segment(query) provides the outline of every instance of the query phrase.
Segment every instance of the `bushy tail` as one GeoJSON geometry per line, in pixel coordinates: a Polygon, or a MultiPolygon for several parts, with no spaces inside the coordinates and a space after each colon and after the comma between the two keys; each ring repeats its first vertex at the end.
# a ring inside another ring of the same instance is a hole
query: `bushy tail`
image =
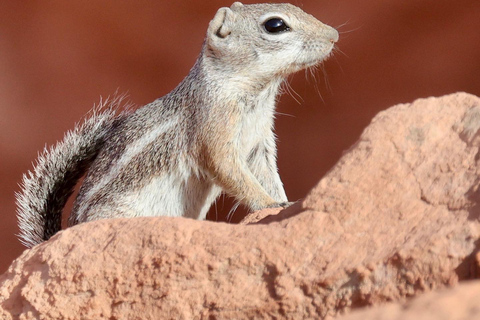
{"type": "Polygon", "coordinates": [[[93,108],[91,116],[65,134],[64,139],[51,148],[45,148],[38,158],[33,170],[23,175],[20,192],[16,194],[17,210],[17,216],[20,230],[19,239],[26,247],[31,247],[48,239],[61,229],[61,219],[62,211],[77,182],[85,172],[102,147],[106,135],[115,124],[124,114],[116,115],[116,111],[122,100],[121,97],[99,103],[98,107],[93,108]]]}

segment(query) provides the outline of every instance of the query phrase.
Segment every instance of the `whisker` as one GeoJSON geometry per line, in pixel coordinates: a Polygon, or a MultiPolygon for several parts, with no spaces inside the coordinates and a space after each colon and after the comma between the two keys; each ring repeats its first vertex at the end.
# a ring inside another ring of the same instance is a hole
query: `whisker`
{"type": "Polygon", "coordinates": [[[336,28],[337,30],[344,27],[345,26],[350,23],[350,19],[345,22],[337,26],[335,26],[335,30],[336,28]]]}
{"type": "Polygon", "coordinates": [[[344,27],[351,22],[349,21],[351,20],[347,20],[346,22],[339,25],[334,28],[338,30],[336,31],[339,31],[339,34],[345,34],[353,32],[358,30],[363,27],[361,26],[359,26],[355,28],[347,30],[339,30],[344,27]]]}
{"type": "Polygon", "coordinates": [[[339,48],[338,47],[334,47],[333,51],[334,53],[334,57],[336,52],[337,54],[337,52],[343,55],[348,58],[349,58],[349,56],[339,48]]]}
{"type": "Polygon", "coordinates": [[[342,73],[345,73],[343,68],[342,64],[339,63],[341,62],[339,62],[337,57],[335,55],[334,59],[337,64],[339,67],[342,73]]]}
{"type": "Polygon", "coordinates": [[[322,68],[321,68],[324,79],[324,82],[327,90],[331,93],[332,93],[332,88],[330,84],[329,78],[325,67],[322,64],[322,68]]]}
{"type": "Polygon", "coordinates": [[[231,222],[232,219],[235,212],[238,208],[240,204],[240,202],[236,202],[230,210],[227,216],[227,221],[230,222],[231,222]]]}
{"type": "Polygon", "coordinates": [[[291,114],[283,113],[279,112],[275,112],[275,115],[286,116],[293,117],[291,118],[296,118],[296,116],[291,114]]]}
{"type": "Polygon", "coordinates": [[[314,81],[313,82],[315,90],[317,94],[324,103],[325,103],[325,101],[322,95],[318,84],[317,75],[317,70],[320,68],[325,76],[325,71],[323,63],[318,65],[317,65],[306,69],[306,75],[308,78],[308,74],[309,72],[314,81]]]}
{"type": "Polygon", "coordinates": [[[303,100],[303,99],[300,94],[297,93],[293,88],[289,82],[290,81],[284,81],[282,84],[282,88],[286,94],[287,93],[290,97],[291,96],[293,100],[294,100],[300,105],[302,104],[303,100]]]}

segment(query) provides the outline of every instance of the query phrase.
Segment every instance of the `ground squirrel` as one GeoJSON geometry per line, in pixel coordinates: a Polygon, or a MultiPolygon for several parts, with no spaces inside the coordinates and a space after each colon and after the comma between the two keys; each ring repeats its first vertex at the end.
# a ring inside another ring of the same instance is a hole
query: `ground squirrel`
{"type": "Polygon", "coordinates": [[[33,171],[24,176],[17,202],[21,241],[29,247],[48,239],[61,229],[62,210],[78,179],[89,169],[75,201],[68,225],[104,218],[166,215],[204,219],[210,206],[223,191],[252,210],[285,205],[288,201],[277,171],[275,137],[273,129],[276,98],[281,84],[289,74],[318,64],[330,54],[338,37],[338,32],[292,4],[258,4],[246,5],[236,2],[230,7],[220,8],[209,25],[200,55],[189,74],[172,92],[135,111],[114,112],[118,101],[110,101],[103,110],[96,110],[72,131],[67,132],[63,140],[40,155],[33,171]]]}

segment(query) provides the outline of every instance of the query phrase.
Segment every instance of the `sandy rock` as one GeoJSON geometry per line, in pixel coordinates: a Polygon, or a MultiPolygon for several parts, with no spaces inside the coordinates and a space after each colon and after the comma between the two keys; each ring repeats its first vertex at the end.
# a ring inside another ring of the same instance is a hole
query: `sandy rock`
{"type": "Polygon", "coordinates": [[[275,318],[296,319],[323,318],[347,312],[354,308],[391,301],[401,301],[424,292],[453,285],[459,281],[479,277],[480,224],[478,156],[479,152],[480,98],[461,93],[444,97],[418,100],[411,104],[398,105],[377,115],[358,141],[306,197],[304,201],[279,212],[273,209],[241,225],[235,225],[167,217],[105,220],[88,223],[65,230],[47,242],[24,252],[0,279],[0,318],[47,319],[266,319],[275,318]]]}
{"type": "Polygon", "coordinates": [[[349,315],[337,319],[340,320],[421,320],[469,320],[480,319],[480,307],[478,303],[478,297],[480,297],[480,281],[475,281],[463,283],[456,287],[450,289],[427,293],[419,297],[402,304],[398,303],[392,303],[384,306],[353,312],[349,315]]]}

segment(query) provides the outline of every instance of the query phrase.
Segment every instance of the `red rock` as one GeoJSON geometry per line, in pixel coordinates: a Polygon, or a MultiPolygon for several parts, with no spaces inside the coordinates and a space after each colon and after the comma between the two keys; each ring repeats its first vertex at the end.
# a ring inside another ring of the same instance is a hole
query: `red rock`
{"type": "Polygon", "coordinates": [[[479,274],[479,238],[480,232],[478,187],[480,182],[477,162],[479,153],[480,99],[471,95],[460,93],[444,97],[418,100],[411,104],[398,105],[377,115],[358,141],[306,197],[304,201],[279,212],[272,210],[261,214],[244,226],[166,217],[105,220],[80,225],[63,231],[49,241],[24,252],[0,279],[0,319],[14,319],[21,315],[25,319],[77,319],[81,316],[87,319],[251,319],[274,318],[297,319],[322,318],[348,312],[352,309],[392,301],[401,301],[428,291],[453,285],[462,280],[477,278],[479,274]]]}
{"type": "Polygon", "coordinates": [[[480,295],[480,282],[479,280],[465,283],[451,289],[428,293],[405,303],[394,303],[379,307],[358,311],[346,316],[338,318],[338,320],[363,320],[365,319],[374,320],[455,320],[480,319],[480,308],[478,305],[478,298],[480,295]]]}

